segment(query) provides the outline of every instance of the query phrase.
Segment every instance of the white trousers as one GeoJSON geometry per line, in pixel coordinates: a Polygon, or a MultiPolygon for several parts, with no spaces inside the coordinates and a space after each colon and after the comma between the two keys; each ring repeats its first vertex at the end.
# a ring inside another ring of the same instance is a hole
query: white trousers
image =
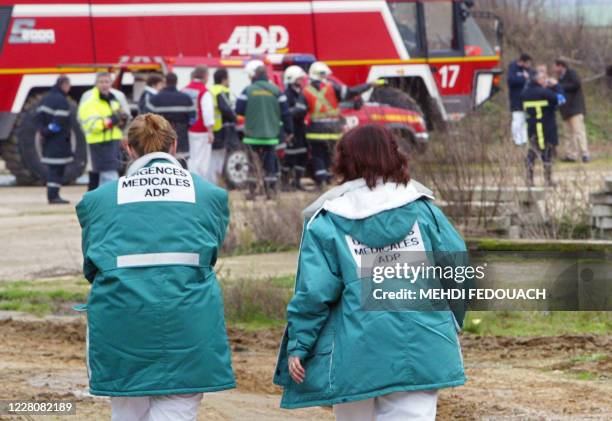
{"type": "Polygon", "coordinates": [[[211,155],[210,164],[205,178],[210,182],[216,185],[218,181],[223,172],[223,165],[225,161],[226,149],[222,148],[223,149],[213,149],[211,155]]]}
{"type": "Polygon", "coordinates": [[[208,136],[206,132],[201,133],[189,132],[188,134],[189,146],[190,150],[189,154],[188,169],[204,178],[205,178],[209,169],[211,159],[212,145],[208,140],[208,136]]]}
{"type": "Polygon", "coordinates": [[[435,421],[437,404],[437,390],[429,391],[403,392],[397,392],[369,399],[334,405],[333,408],[337,421],[435,421]]]}
{"type": "Polygon", "coordinates": [[[165,395],[137,397],[111,397],[112,417],[112,421],[196,421],[198,410],[203,393],[195,393],[193,394],[165,395]]]}
{"type": "Polygon", "coordinates": [[[512,136],[515,144],[520,146],[526,144],[528,139],[527,127],[525,115],[524,111],[512,111],[512,122],[511,126],[512,136]]]}

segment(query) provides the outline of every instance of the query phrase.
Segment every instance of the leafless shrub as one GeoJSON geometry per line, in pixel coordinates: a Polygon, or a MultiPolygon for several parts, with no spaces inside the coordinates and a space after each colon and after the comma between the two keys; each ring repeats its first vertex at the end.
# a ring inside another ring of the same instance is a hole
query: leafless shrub
{"type": "Polygon", "coordinates": [[[225,253],[268,251],[276,251],[298,246],[301,238],[303,221],[301,212],[315,197],[307,194],[295,194],[285,195],[281,194],[275,201],[251,201],[237,200],[233,201],[231,221],[223,248],[225,253]]]}
{"type": "Polygon", "coordinates": [[[505,42],[513,54],[520,52],[528,52],[539,62],[549,62],[558,57],[565,57],[571,64],[584,66],[592,72],[597,73],[603,72],[606,66],[612,62],[612,37],[610,37],[610,28],[598,27],[588,25],[577,2],[568,4],[567,0],[482,0],[477,2],[478,8],[490,10],[499,15],[502,19],[504,24],[505,42]]]}

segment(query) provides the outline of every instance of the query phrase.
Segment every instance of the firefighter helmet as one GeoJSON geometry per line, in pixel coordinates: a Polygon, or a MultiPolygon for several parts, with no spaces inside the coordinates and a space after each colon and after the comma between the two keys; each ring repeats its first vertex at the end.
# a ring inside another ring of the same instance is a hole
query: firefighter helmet
{"type": "Polygon", "coordinates": [[[323,62],[318,61],[313,63],[310,67],[309,72],[309,78],[315,80],[323,80],[333,73],[332,72],[331,69],[323,62]]]}
{"type": "Polygon", "coordinates": [[[251,80],[254,77],[256,69],[265,65],[263,61],[256,59],[252,60],[250,60],[245,66],[245,70],[251,80]]]}
{"type": "Polygon", "coordinates": [[[306,75],[305,71],[300,67],[296,65],[292,65],[287,68],[284,73],[284,82],[286,85],[295,83],[297,81],[301,78],[305,77],[306,75]]]}

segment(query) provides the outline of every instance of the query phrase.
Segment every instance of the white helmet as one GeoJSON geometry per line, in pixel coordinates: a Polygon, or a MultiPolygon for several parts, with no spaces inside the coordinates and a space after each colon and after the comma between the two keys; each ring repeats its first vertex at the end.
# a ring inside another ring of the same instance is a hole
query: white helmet
{"type": "Polygon", "coordinates": [[[256,59],[252,60],[250,60],[245,66],[245,70],[249,77],[249,78],[253,78],[255,74],[256,69],[265,65],[263,61],[256,59]]]}
{"type": "Polygon", "coordinates": [[[310,67],[309,72],[309,78],[315,80],[323,80],[333,73],[330,68],[323,62],[318,61],[313,63],[310,67]]]}
{"type": "Polygon", "coordinates": [[[284,84],[286,85],[295,83],[295,82],[301,78],[305,77],[306,75],[305,71],[300,67],[296,65],[292,65],[287,68],[284,73],[284,84]]]}

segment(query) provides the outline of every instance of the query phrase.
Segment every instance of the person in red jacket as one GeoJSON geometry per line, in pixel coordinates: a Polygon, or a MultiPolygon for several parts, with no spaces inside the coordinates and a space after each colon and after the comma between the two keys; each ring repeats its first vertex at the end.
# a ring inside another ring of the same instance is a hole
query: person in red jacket
{"type": "Polygon", "coordinates": [[[191,81],[182,91],[189,95],[196,106],[197,111],[195,120],[189,129],[188,135],[189,143],[189,152],[188,169],[203,177],[206,177],[210,163],[214,138],[213,128],[214,124],[214,108],[212,95],[205,86],[208,80],[208,68],[205,66],[197,66],[193,71],[191,75],[191,81]]]}

